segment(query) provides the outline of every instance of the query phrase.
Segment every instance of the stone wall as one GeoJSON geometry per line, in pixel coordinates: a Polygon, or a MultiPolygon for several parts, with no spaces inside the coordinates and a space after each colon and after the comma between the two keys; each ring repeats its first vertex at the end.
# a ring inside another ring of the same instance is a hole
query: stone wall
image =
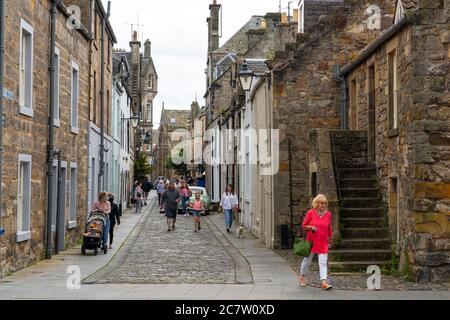
{"type": "Polygon", "coordinates": [[[450,1],[446,0],[434,1],[423,1],[418,1],[418,11],[415,16],[416,20],[413,26],[411,58],[413,62],[413,68],[411,82],[412,95],[410,112],[407,112],[405,121],[409,123],[410,144],[408,149],[410,162],[409,172],[414,179],[411,179],[411,190],[407,193],[408,219],[408,232],[406,240],[406,248],[417,279],[424,281],[441,281],[450,279],[450,137],[450,28],[450,1]]]}
{"type": "MultiPolygon", "coordinates": [[[[292,157],[292,189],[293,193],[292,208],[294,219],[294,225],[300,223],[303,215],[310,206],[311,201],[310,196],[309,149],[308,143],[310,130],[316,128],[339,128],[339,106],[340,92],[338,83],[333,79],[333,66],[337,63],[343,66],[356,57],[363,48],[380,34],[381,30],[368,30],[366,21],[368,17],[364,15],[365,9],[372,4],[378,4],[382,11],[383,22],[393,14],[393,1],[381,1],[369,1],[347,2],[338,9],[333,10],[327,17],[323,17],[318,25],[314,29],[314,33],[307,33],[299,35],[297,48],[290,52],[276,52],[274,66],[273,109],[274,129],[280,129],[280,171],[274,178],[274,189],[277,194],[278,205],[275,218],[275,246],[279,245],[280,225],[290,222],[289,157],[290,152],[292,157]],[[288,147],[288,140],[291,140],[291,151],[288,147]]],[[[383,23],[381,27],[387,27],[387,23],[383,23]]]]}
{"type": "Polygon", "coordinates": [[[418,2],[418,11],[407,13],[411,23],[396,36],[388,41],[363,63],[355,69],[349,78],[357,81],[358,92],[357,99],[357,129],[368,130],[368,66],[375,65],[375,158],[383,199],[388,210],[391,239],[396,253],[400,261],[399,269],[414,276],[418,282],[441,281],[450,277],[450,176],[449,121],[450,117],[449,92],[450,84],[449,61],[449,2],[438,8],[426,1],[418,2]],[[397,53],[398,65],[398,130],[388,130],[388,68],[387,53],[395,47],[399,48],[397,53]],[[393,189],[392,179],[397,179],[398,191],[396,195],[393,189]]]}
{"type": "MultiPolygon", "coordinates": [[[[3,169],[3,198],[4,208],[0,223],[5,229],[5,235],[0,238],[0,277],[24,267],[42,258],[44,253],[47,215],[47,158],[49,111],[49,41],[50,1],[21,1],[6,1],[6,17],[5,88],[11,91],[14,96],[13,100],[5,100],[5,115],[3,169]],[[21,17],[33,27],[33,118],[19,113],[19,54],[21,17]],[[27,154],[32,156],[32,169],[30,222],[31,240],[16,243],[18,178],[18,154],[27,154]]],[[[89,58],[89,42],[82,32],[68,30],[66,26],[66,17],[59,9],[57,23],[57,46],[60,50],[60,127],[55,127],[55,147],[62,151],[62,160],[77,163],[78,170],[77,225],[74,229],[66,230],[66,245],[72,245],[79,237],[85,220],[86,204],[88,126],[89,58]],[[79,134],[70,133],[71,58],[79,64],[79,97],[78,116],[79,134]]],[[[70,180],[70,169],[68,169],[68,177],[70,180]]]]}

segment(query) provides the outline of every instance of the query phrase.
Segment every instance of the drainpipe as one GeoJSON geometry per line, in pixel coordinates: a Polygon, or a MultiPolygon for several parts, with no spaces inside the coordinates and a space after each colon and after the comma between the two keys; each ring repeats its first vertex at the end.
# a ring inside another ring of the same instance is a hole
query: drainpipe
{"type": "Polygon", "coordinates": [[[101,93],[100,91],[101,105],[100,107],[101,111],[101,128],[100,158],[100,167],[98,179],[98,191],[101,192],[100,187],[102,184],[104,189],[105,187],[104,183],[105,177],[105,169],[104,154],[105,150],[104,141],[104,117],[105,103],[104,99],[105,83],[105,47],[104,49],[105,43],[105,26],[110,15],[110,6],[112,2],[108,1],[108,7],[106,16],[103,16],[102,22],[101,43],[101,93]],[[101,183],[103,179],[103,184],[101,183]]]}
{"type": "MultiPolygon", "coordinates": [[[[54,173],[53,164],[55,150],[54,143],[54,126],[53,121],[55,113],[54,108],[56,101],[54,101],[54,95],[56,83],[55,51],[56,31],[57,6],[62,0],[52,0],[51,13],[50,17],[51,21],[50,50],[50,81],[49,104],[49,130],[48,153],[47,158],[48,162],[47,181],[47,214],[46,237],[46,259],[51,259],[52,255],[52,241],[51,237],[52,231],[52,215],[54,202],[53,199],[54,195],[52,189],[54,173]]],[[[2,26],[2,32],[4,29],[2,26]]]]}
{"type": "Polygon", "coordinates": [[[333,70],[333,79],[338,82],[340,83],[340,129],[345,130],[348,128],[347,123],[347,109],[348,99],[347,92],[348,90],[347,86],[346,79],[340,72],[340,64],[335,64],[333,70]]]}
{"type": "Polygon", "coordinates": [[[4,58],[5,46],[4,41],[5,31],[5,0],[0,0],[0,17],[1,21],[0,32],[0,218],[3,212],[2,193],[2,177],[3,155],[3,104],[4,98],[3,100],[4,78],[4,58]]]}

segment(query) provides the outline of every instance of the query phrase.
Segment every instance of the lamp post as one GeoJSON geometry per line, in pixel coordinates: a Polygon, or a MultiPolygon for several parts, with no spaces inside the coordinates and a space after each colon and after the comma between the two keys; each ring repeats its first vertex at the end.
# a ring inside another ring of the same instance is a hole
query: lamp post
{"type": "Polygon", "coordinates": [[[239,72],[239,78],[243,91],[247,93],[248,92],[250,91],[253,80],[254,72],[248,69],[248,65],[245,59],[244,62],[243,66],[239,72]]]}

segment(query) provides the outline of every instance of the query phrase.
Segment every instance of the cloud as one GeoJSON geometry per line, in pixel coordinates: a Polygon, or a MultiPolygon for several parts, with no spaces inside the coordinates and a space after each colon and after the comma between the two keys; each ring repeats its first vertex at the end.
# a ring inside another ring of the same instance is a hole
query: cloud
{"type": "MultiPolygon", "coordinates": [[[[144,26],[139,26],[139,39],[150,39],[152,43],[152,54],[159,77],[158,90],[159,92],[154,103],[154,120],[159,123],[162,101],[164,101],[166,106],[182,106],[188,109],[197,92],[200,104],[204,105],[203,98],[206,88],[205,70],[207,57],[207,25],[206,20],[209,15],[209,5],[213,0],[194,0],[190,1],[180,0],[165,1],[161,0],[111,0],[111,16],[110,20],[118,41],[117,48],[129,49],[129,42],[131,38],[131,27],[129,23],[134,23],[134,29],[138,29],[137,22],[144,26]]],[[[278,11],[278,0],[217,0],[223,6],[222,15],[223,36],[221,40],[221,45],[243,26],[253,15],[263,15],[268,12],[278,11]]],[[[283,7],[287,6],[287,0],[283,0],[283,7]]],[[[107,1],[103,0],[105,7],[107,6],[107,1]]]]}

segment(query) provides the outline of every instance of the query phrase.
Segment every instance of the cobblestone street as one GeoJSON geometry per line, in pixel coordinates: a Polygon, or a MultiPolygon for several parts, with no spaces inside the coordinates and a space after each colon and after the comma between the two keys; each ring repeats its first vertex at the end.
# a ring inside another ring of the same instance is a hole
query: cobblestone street
{"type": "Polygon", "coordinates": [[[143,284],[162,283],[182,284],[199,283],[209,284],[216,283],[235,283],[235,270],[233,260],[215,237],[205,222],[203,220],[201,231],[193,233],[192,217],[177,216],[176,231],[168,232],[165,216],[158,211],[158,207],[154,206],[146,218],[142,229],[134,244],[129,251],[123,264],[106,275],[106,283],[139,283],[143,284]]]}

